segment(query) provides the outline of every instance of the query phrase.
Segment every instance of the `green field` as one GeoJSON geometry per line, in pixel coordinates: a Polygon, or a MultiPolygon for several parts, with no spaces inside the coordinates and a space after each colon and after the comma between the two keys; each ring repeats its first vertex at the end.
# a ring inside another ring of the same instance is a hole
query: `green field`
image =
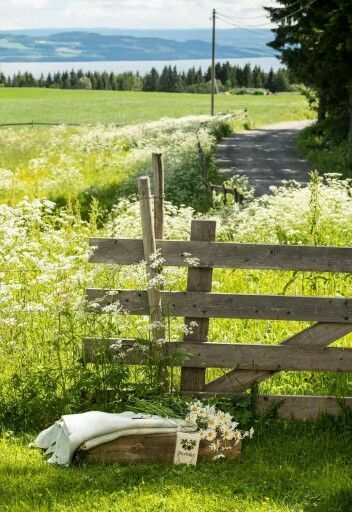
{"type": "MultiPolygon", "coordinates": [[[[124,124],[156,120],[165,117],[181,117],[187,115],[209,114],[210,109],[210,96],[202,94],[161,93],[106,91],[93,91],[45,89],[19,89],[1,88],[0,93],[0,124],[41,122],[52,123],[109,123],[124,124]]],[[[216,99],[216,113],[230,111],[247,108],[249,119],[256,125],[287,120],[305,119],[307,115],[307,102],[299,93],[282,93],[277,95],[265,96],[249,96],[219,95],[216,99]]]]}

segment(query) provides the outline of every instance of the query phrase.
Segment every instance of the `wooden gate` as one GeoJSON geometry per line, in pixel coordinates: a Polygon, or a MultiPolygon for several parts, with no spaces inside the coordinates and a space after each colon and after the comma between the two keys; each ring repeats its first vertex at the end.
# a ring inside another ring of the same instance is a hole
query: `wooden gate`
{"type": "MultiPolygon", "coordinates": [[[[216,221],[192,220],[190,241],[154,240],[155,248],[159,249],[165,266],[188,267],[187,291],[177,292],[142,290],[119,290],[87,289],[88,301],[98,301],[101,312],[105,306],[119,302],[130,315],[150,315],[152,319],[159,318],[158,312],[165,316],[184,317],[186,325],[195,320],[198,325],[180,342],[165,342],[164,353],[170,357],[181,349],[188,357],[182,362],[180,391],[194,395],[241,395],[255,382],[260,383],[280,371],[309,371],[352,372],[352,350],[347,348],[329,348],[330,344],[352,331],[352,298],[264,295],[249,295],[211,292],[213,268],[242,269],[265,269],[318,272],[335,272],[350,273],[352,269],[352,248],[332,247],[242,244],[215,242],[216,221]],[[210,318],[259,319],[315,322],[312,326],[275,345],[207,342],[210,318]],[[205,379],[206,368],[232,368],[224,375],[208,383],[205,379]],[[193,266],[196,258],[197,266],[193,266]]],[[[154,235],[150,208],[142,209],[143,239],[90,239],[90,245],[96,248],[91,258],[92,263],[124,265],[134,265],[146,258],[153,248],[152,240],[154,235]]],[[[257,406],[259,413],[276,401],[280,403],[278,412],[281,417],[293,417],[301,419],[316,418],[323,412],[337,415],[341,409],[340,401],[333,397],[268,395],[258,397],[257,406]]],[[[84,353],[87,363],[95,360],[103,342],[108,354],[113,356],[116,351],[116,340],[99,340],[92,338],[84,340],[84,353]]],[[[145,355],[137,349],[128,352],[124,361],[128,364],[145,364],[145,355]]],[[[140,194],[142,199],[150,203],[150,193],[147,179],[140,181],[140,194]]],[[[122,340],[122,350],[138,344],[137,340],[122,340]]],[[[341,399],[346,406],[352,406],[352,397],[341,399]]]]}

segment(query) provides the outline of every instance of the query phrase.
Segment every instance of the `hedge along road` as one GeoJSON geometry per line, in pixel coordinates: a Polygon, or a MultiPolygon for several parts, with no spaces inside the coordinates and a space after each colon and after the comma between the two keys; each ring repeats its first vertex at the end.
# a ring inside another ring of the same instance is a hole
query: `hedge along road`
{"type": "Polygon", "coordinates": [[[239,133],[221,140],[217,148],[217,165],[220,172],[227,178],[235,175],[248,176],[250,185],[254,187],[256,196],[270,193],[269,186],[280,186],[283,180],[294,180],[303,184],[309,181],[309,173],[312,169],[310,164],[303,158],[295,144],[295,139],[299,131],[309,125],[313,121],[291,121],[268,125],[257,129],[239,133]]]}

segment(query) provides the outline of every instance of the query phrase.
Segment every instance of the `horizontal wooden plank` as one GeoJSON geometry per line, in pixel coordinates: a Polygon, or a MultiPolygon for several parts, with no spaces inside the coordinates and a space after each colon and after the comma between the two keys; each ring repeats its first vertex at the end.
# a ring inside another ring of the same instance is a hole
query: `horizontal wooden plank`
{"type": "MultiPolygon", "coordinates": [[[[138,434],[140,435],[126,436],[114,440],[86,451],[78,451],[76,455],[78,456],[79,460],[87,462],[114,463],[157,463],[164,462],[173,463],[176,444],[176,434],[138,434]]],[[[214,452],[211,447],[211,443],[201,439],[199,449],[198,460],[205,460],[209,461],[214,459],[214,452]]],[[[226,451],[226,458],[231,459],[239,459],[241,455],[242,443],[240,442],[235,446],[229,447],[226,451]]]]}
{"type": "MultiPolygon", "coordinates": [[[[318,323],[305,329],[283,341],[281,345],[314,347],[323,348],[340,338],[351,332],[352,328],[352,324],[318,323]]],[[[206,384],[205,391],[222,393],[227,391],[236,394],[242,393],[247,389],[255,382],[259,383],[271,377],[274,372],[267,371],[239,370],[234,369],[206,384]]]]}
{"type": "MultiPolygon", "coordinates": [[[[176,316],[207,318],[225,318],[283,320],[352,323],[352,299],[346,298],[310,297],[263,295],[224,294],[197,292],[161,292],[162,306],[164,316],[176,316]]],[[[96,312],[104,312],[104,308],[119,303],[126,313],[137,315],[149,315],[149,310],[147,292],[142,290],[115,290],[87,289],[87,300],[94,303],[96,312]]]]}
{"type": "MultiPolygon", "coordinates": [[[[323,414],[328,414],[334,416],[342,415],[343,409],[347,408],[352,409],[352,397],[345,397],[337,399],[336,397],[328,396],[282,395],[258,395],[256,398],[256,410],[257,414],[262,415],[268,412],[272,407],[277,406],[277,417],[282,419],[309,420],[317,420],[323,414]]],[[[208,398],[216,396],[223,396],[227,394],[234,395],[228,391],[227,393],[202,392],[194,393],[183,393],[202,398],[208,398]]],[[[239,398],[244,397],[248,397],[248,395],[238,395],[239,398]]]]}
{"type": "Polygon", "coordinates": [[[347,408],[352,408],[352,397],[347,397],[339,400],[334,397],[324,396],[300,396],[278,395],[257,396],[256,409],[258,414],[263,414],[276,404],[279,405],[277,412],[279,418],[285,419],[308,420],[316,420],[323,414],[328,414],[333,416],[337,416],[341,414],[343,410],[341,404],[347,408]]]}
{"type": "MultiPolygon", "coordinates": [[[[297,371],[337,371],[352,372],[352,349],[337,348],[295,347],[283,345],[244,344],[224,343],[167,342],[164,346],[166,356],[171,357],[179,354],[177,366],[201,368],[213,367],[218,368],[226,368],[230,367],[244,370],[297,371]]],[[[121,340],[95,340],[87,339],[85,343],[85,358],[87,362],[96,360],[96,355],[113,360],[117,358],[128,364],[146,364],[150,359],[150,350],[153,350],[153,345],[145,341],[121,340]]]]}
{"type": "MultiPolygon", "coordinates": [[[[165,261],[164,266],[194,266],[194,258],[198,260],[198,266],[203,267],[287,270],[323,272],[352,272],[352,248],[347,247],[308,246],[247,244],[195,241],[173,241],[157,240],[156,245],[165,261]]],[[[143,260],[143,244],[141,239],[115,239],[91,238],[90,245],[94,251],[91,257],[90,261],[94,263],[119,264],[137,264],[143,260]]]]}

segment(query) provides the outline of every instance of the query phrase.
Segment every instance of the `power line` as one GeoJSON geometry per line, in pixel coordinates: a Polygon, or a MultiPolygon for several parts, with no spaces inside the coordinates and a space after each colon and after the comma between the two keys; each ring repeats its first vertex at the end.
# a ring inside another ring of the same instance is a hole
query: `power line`
{"type": "MultiPolygon", "coordinates": [[[[248,17],[250,16],[239,16],[233,17],[235,16],[229,16],[222,13],[218,13],[218,14],[222,14],[221,15],[229,18],[236,22],[238,20],[247,19],[245,20],[254,19],[258,19],[265,18],[269,15],[265,14],[256,16],[248,17]]],[[[289,6],[291,8],[298,4],[302,2],[302,0],[296,0],[294,3],[289,6]]],[[[281,8],[274,8],[274,7],[271,9],[278,10],[281,8]]],[[[264,6],[260,6],[263,8],[264,8],[264,6]]]]}
{"type": "MultiPolygon", "coordinates": [[[[253,29],[257,28],[266,27],[270,26],[273,23],[277,24],[286,19],[293,16],[298,13],[303,11],[307,9],[318,0],[311,0],[311,1],[304,6],[303,6],[299,9],[282,17],[275,21],[262,24],[254,25],[247,25],[247,24],[243,26],[239,25],[237,20],[234,20],[233,18],[223,14],[219,13],[223,17],[228,19],[232,21],[237,21],[236,25],[235,26],[237,25],[238,28],[249,29],[253,28],[253,29]]],[[[299,3],[298,1],[288,7],[291,7],[299,3]]]]}
{"type": "Polygon", "coordinates": [[[218,14],[227,18],[235,22],[239,20],[246,19],[246,20],[253,19],[258,19],[265,18],[269,15],[265,14],[260,16],[250,17],[240,17],[242,16],[237,17],[229,16],[225,14],[218,11],[217,10],[217,14],[218,14]]]}
{"type": "Polygon", "coordinates": [[[233,27],[241,29],[249,32],[252,34],[256,34],[264,38],[267,38],[267,34],[264,34],[251,29],[252,28],[245,27],[238,24],[236,24],[225,19],[223,19],[218,16],[216,16],[216,20],[217,19],[232,26],[233,27]]]}

